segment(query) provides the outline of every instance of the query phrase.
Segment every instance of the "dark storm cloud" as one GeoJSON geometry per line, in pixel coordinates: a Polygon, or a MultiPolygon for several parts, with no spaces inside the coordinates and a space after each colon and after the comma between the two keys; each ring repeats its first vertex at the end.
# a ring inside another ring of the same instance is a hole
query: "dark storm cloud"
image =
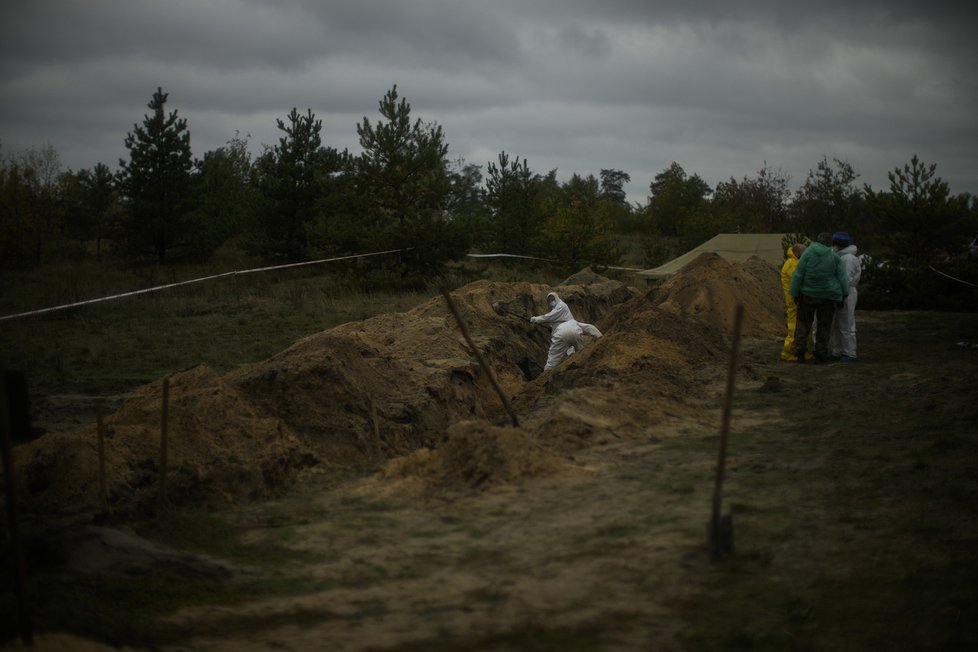
{"type": "Polygon", "coordinates": [[[643,201],[651,178],[674,161],[711,183],[755,174],[763,165],[782,169],[798,184],[823,157],[846,159],[874,186],[885,183],[886,172],[920,154],[959,192],[978,191],[978,164],[969,144],[977,140],[978,87],[973,79],[975,9],[955,4],[953,9],[907,1],[856,3],[714,2],[611,0],[392,1],[238,0],[88,0],[9,0],[0,7],[0,155],[50,142],[73,169],[124,157],[123,138],[143,116],[157,85],[170,94],[169,107],[188,120],[197,157],[239,133],[256,147],[278,141],[275,123],[293,107],[310,108],[323,120],[327,144],[357,150],[356,126],[365,116],[376,121],[378,101],[395,83],[417,118],[443,125],[452,155],[483,166],[503,151],[526,158],[537,173],[557,168],[561,179],[613,167],[631,173],[630,200],[643,201]]]}
{"type": "Polygon", "coordinates": [[[321,52],[324,34],[319,20],[312,20],[304,8],[286,3],[265,5],[237,0],[210,0],[198,3],[191,0],[149,1],[87,0],[83,2],[38,0],[32,1],[14,0],[4,8],[3,47],[5,58],[25,66],[110,59],[120,62],[128,58],[154,60],[222,68],[256,64],[278,69],[287,69],[301,64],[321,52]]]}

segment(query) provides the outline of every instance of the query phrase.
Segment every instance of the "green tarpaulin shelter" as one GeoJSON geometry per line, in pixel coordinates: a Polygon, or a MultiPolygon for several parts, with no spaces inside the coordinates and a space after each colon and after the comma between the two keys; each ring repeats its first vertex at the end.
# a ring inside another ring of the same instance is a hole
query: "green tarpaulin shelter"
{"type": "Polygon", "coordinates": [[[707,252],[716,253],[731,262],[744,262],[753,255],[780,269],[785,257],[785,248],[782,244],[785,234],[776,233],[774,234],[720,234],[686,253],[658,267],[638,272],[636,276],[650,280],[663,279],[675,273],[702,254],[707,252]]]}

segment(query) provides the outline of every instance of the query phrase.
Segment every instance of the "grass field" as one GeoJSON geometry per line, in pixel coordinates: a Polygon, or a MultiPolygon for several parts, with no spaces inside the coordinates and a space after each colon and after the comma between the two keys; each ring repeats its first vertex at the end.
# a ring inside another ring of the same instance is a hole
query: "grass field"
{"type": "MultiPolygon", "coordinates": [[[[504,280],[534,278],[546,283],[560,280],[547,270],[518,271],[500,264],[458,265],[448,277],[435,281],[423,291],[369,291],[324,265],[278,270],[216,279],[35,316],[0,321],[0,367],[25,371],[33,389],[47,393],[119,394],[171,372],[202,363],[222,371],[272,356],[302,337],[350,321],[360,321],[378,314],[405,311],[438,294],[440,282],[456,286],[483,276],[504,280]]],[[[51,266],[29,272],[7,273],[0,277],[0,316],[95,299],[262,265],[235,255],[206,266],[182,266],[129,271],[96,261],[51,266]]]]}

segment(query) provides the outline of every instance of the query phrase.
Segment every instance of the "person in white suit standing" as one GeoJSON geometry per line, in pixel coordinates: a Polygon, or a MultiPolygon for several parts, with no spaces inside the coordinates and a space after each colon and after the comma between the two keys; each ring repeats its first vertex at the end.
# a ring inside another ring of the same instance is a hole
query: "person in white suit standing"
{"type": "Polygon", "coordinates": [[[857,345],[855,311],[858,298],[858,286],[860,281],[862,268],[856,245],[852,243],[848,233],[838,232],[832,235],[832,246],[844,263],[849,285],[849,293],[835,313],[832,320],[829,347],[830,357],[841,362],[854,362],[857,357],[857,345]]]}

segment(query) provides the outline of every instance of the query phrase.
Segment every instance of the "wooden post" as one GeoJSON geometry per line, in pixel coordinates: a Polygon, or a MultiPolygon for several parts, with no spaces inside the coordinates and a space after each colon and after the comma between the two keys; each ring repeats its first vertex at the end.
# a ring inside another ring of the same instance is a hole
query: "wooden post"
{"type": "Polygon", "coordinates": [[[455,318],[465,339],[476,358],[478,363],[482,369],[488,376],[493,387],[499,396],[506,410],[510,417],[514,427],[519,427],[519,422],[510,402],[499,384],[497,379],[493,371],[486,362],[471,338],[466,325],[446,288],[442,288],[442,293],[450,310],[455,318]]]}
{"type": "Polygon", "coordinates": [[[742,304],[737,304],[736,308],[730,362],[728,371],[720,437],[720,443],[712,502],[712,513],[708,531],[708,541],[713,558],[718,558],[730,553],[733,545],[732,518],[721,516],[722,491],[732,404],[732,396],[734,391],[744,309],[742,304]]]}
{"type": "Polygon", "coordinates": [[[163,380],[162,399],[161,433],[160,448],[160,478],[159,511],[161,512],[165,509],[166,503],[166,491],[168,428],[168,404],[170,383],[168,377],[163,380]]]}
{"type": "Polygon", "coordinates": [[[97,432],[99,467],[99,485],[100,501],[101,507],[104,513],[111,514],[111,508],[108,503],[105,455],[105,432],[103,418],[103,406],[100,402],[97,407],[97,432]]]}
{"type": "Polygon", "coordinates": [[[30,607],[27,590],[26,567],[19,522],[12,439],[10,415],[12,411],[8,405],[5,375],[0,369],[0,448],[3,466],[10,535],[10,541],[14,571],[14,586],[19,612],[19,631],[22,642],[29,647],[33,647],[33,633],[30,607]]]}

